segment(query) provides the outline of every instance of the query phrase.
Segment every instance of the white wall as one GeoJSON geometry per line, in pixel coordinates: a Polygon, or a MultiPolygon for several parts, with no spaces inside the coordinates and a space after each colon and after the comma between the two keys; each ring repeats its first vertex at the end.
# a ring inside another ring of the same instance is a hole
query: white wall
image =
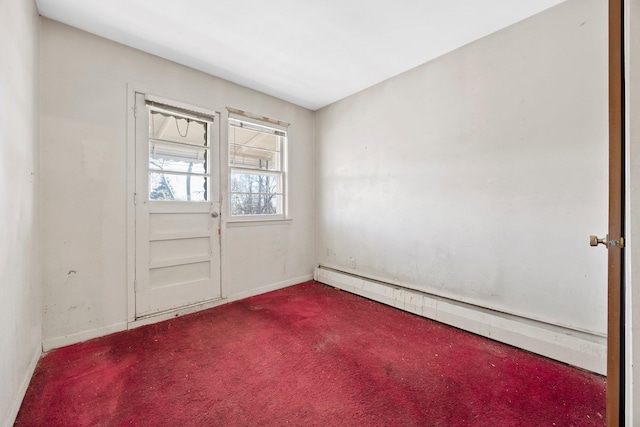
{"type": "Polygon", "coordinates": [[[8,426],[12,425],[41,350],[42,292],[40,269],[38,221],[38,155],[37,88],[38,17],[34,0],[8,0],[0,2],[0,50],[2,58],[0,62],[0,412],[0,425],[8,426]]]}
{"type": "Polygon", "coordinates": [[[293,221],[288,224],[224,229],[226,245],[223,249],[224,295],[230,298],[251,294],[312,277],[313,262],[313,113],[305,109],[47,19],[42,19],[41,69],[42,207],[44,295],[44,333],[45,347],[61,345],[124,328],[128,320],[127,191],[127,84],[148,88],[157,95],[226,113],[225,107],[230,106],[290,123],[290,172],[293,221]]]}
{"type": "Polygon", "coordinates": [[[558,6],[318,111],[316,119],[317,194],[316,261],[322,265],[450,298],[601,335],[606,334],[606,250],[589,248],[588,235],[607,233],[607,4],[598,0],[570,0],[558,6]]]}

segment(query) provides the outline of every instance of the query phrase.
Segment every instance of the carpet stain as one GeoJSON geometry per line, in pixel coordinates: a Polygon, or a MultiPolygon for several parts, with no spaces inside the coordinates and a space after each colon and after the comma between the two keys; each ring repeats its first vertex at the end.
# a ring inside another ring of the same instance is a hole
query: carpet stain
{"type": "Polygon", "coordinates": [[[332,332],[325,332],[322,336],[312,347],[317,351],[324,351],[332,348],[336,346],[337,338],[337,334],[332,332]]]}
{"type": "Polygon", "coordinates": [[[391,362],[390,362],[384,366],[385,374],[389,377],[393,377],[391,378],[397,379],[399,378],[397,369],[395,368],[393,363],[391,362]]]}

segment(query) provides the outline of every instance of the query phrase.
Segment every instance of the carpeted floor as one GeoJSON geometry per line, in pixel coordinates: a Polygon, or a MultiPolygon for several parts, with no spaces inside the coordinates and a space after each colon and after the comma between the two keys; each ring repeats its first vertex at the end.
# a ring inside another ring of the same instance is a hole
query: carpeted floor
{"type": "Polygon", "coordinates": [[[190,315],[52,351],[41,358],[17,419],[16,426],[315,426],[605,426],[605,382],[604,378],[319,284],[310,282],[190,315]]]}

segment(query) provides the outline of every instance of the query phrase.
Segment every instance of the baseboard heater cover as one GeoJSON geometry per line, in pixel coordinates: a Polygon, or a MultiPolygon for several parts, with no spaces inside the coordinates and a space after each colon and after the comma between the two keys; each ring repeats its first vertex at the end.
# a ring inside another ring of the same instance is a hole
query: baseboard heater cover
{"type": "Polygon", "coordinates": [[[565,363],[606,376],[606,361],[607,353],[606,338],[604,337],[494,311],[473,305],[431,295],[324,267],[318,266],[314,273],[314,279],[319,282],[437,321],[565,363]]]}

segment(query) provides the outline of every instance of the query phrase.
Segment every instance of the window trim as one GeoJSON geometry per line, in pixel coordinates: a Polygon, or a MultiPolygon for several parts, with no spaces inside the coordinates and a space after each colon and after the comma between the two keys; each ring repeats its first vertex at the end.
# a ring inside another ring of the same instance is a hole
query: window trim
{"type": "Polygon", "coordinates": [[[228,195],[227,212],[228,218],[227,222],[229,227],[240,226],[260,225],[260,223],[281,224],[291,222],[290,208],[288,158],[289,142],[289,124],[287,123],[235,109],[227,107],[228,112],[226,150],[227,187],[228,195]],[[255,126],[263,129],[272,130],[274,134],[283,138],[280,149],[280,170],[268,170],[243,166],[231,165],[230,160],[231,135],[230,130],[233,126],[232,121],[247,123],[252,130],[259,131],[261,129],[252,129],[255,126]],[[266,174],[281,177],[281,189],[275,193],[281,197],[282,212],[278,214],[258,214],[232,215],[232,196],[238,192],[232,192],[232,176],[234,172],[262,175],[266,174]]]}

